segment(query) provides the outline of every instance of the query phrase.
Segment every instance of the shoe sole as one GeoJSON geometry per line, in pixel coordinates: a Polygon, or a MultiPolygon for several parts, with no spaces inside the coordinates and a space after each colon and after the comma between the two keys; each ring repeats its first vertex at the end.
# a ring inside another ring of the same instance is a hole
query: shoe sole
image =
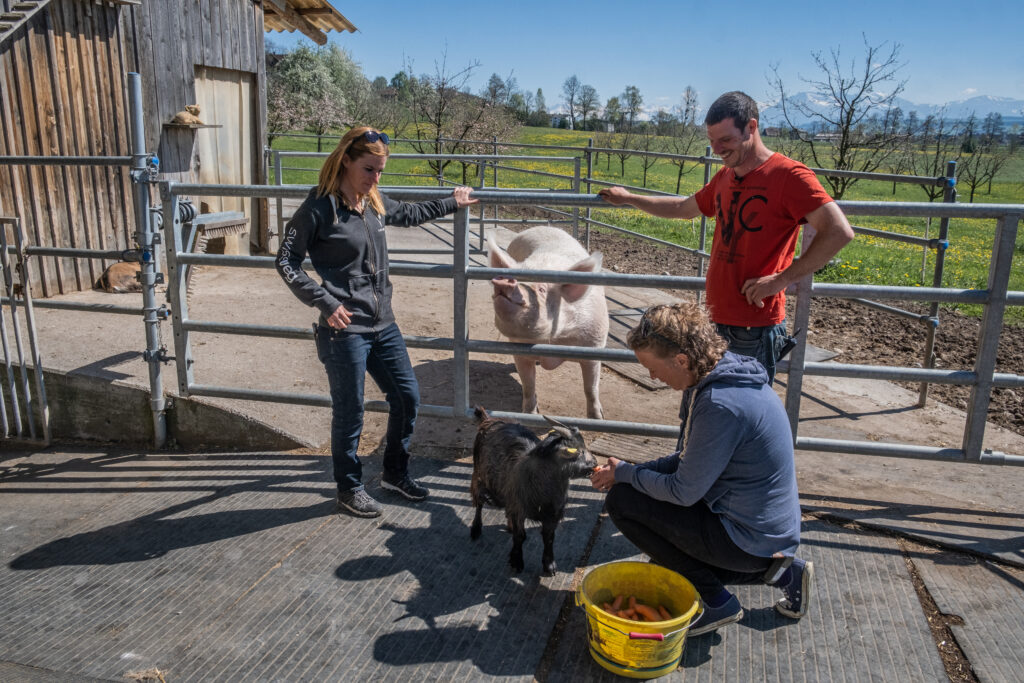
{"type": "Polygon", "coordinates": [[[365,511],[354,508],[340,501],[337,501],[337,507],[336,511],[343,511],[354,516],[362,518],[372,518],[381,516],[382,511],[365,511]]]}
{"type": "Polygon", "coordinates": [[[803,573],[801,583],[801,605],[802,609],[799,613],[782,606],[781,601],[775,605],[777,611],[784,616],[795,619],[800,619],[808,613],[812,596],[814,567],[812,562],[806,562],[803,573]]]}
{"type": "Polygon", "coordinates": [[[388,482],[382,479],[381,482],[381,488],[399,493],[400,494],[407,499],[411,501],[418,502],[424,500],[428,497],[427,495],[419,496],[415,496],[408,493],[399,487],[388,482]]]}
{"type": "Polygon", "coordinates": [[[742,607],[736,614],[731,615],[716,622],[702,625],[690,630],[688,636],[698,636],[718,629],[723,626],[740,621],[745,616],[742,607]]]}

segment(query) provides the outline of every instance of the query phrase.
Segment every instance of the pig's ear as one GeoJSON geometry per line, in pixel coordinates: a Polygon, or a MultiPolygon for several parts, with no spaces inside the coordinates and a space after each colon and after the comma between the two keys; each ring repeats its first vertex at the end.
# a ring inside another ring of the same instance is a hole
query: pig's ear
{"type": "MultiPolygon", "coordinates": [[[[594,252],[591,256],[571,266],[568,270],[579,272],[600,272],[603,256],[601,252],[594,252]]],[[[590,285],[571,283],[561,284],[561,293],[563,298],[572,303],[585,295],[590,285]]]]}
{"type": "Polygon", "coordinates": [[[493,236],[489,236],[487,241],[489,253],[489,265],[493,268],[515,268],[518,264],[514,261],[509,254],[499,247],[493,236]]]}

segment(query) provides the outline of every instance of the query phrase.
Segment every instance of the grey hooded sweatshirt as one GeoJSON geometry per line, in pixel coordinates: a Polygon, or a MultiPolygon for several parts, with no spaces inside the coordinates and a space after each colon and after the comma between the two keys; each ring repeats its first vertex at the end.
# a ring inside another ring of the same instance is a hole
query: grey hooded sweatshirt
{"type": "Polygon", "coordinates": [[[767,382],[767,372],[754,358],[727,352],[713,369],[695,386],[684,391],[680,413],[682,428],[676,453],[642,465],[620,464],[615,471],[616,482],[627,483],[655,499],[686,506],[705,504],[719,517],[733,542],[748,554],[770,558],[776,551],[793,556],[799,544],[801,516],[798,497],[791,429],[782,403],[767,382]]]}

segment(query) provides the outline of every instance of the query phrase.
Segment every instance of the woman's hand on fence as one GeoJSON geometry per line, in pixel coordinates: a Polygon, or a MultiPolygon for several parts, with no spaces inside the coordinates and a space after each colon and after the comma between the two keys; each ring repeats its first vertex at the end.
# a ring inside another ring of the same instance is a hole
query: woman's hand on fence
{"type": "Polygon", "coordinates": [[[469,187],[460,186],[455,188],[454,192],[454,196],[457,202],[457,207],[462,208],[469,205],[478,203],[479,200],[471,197],[473,189],[469,187]]]}

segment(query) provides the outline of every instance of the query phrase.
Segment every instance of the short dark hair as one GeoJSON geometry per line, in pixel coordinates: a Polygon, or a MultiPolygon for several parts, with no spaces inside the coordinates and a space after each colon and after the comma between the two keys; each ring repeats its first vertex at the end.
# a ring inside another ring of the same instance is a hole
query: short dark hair
{"type": "Polygon", "coordinates": [[[728,118],[732,118],[735,125],[740,130],[744,129],[751,119],[759,120],[759,111],[756,103],[751,97],[740,91],[730,91],[718,97],[710,107],[705,118],[705,125],[714,125],[728,118]]]}

